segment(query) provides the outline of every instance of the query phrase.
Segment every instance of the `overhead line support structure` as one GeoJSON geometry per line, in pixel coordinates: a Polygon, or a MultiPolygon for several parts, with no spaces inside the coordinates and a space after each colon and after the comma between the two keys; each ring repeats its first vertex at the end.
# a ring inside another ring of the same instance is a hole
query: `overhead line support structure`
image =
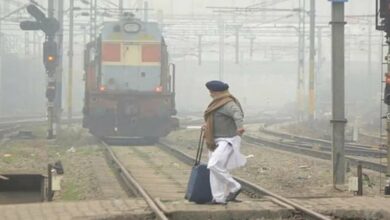
{"type": "Polygon", "coordinates": [[[344,2],[334,0],[332,3],[332,21],[330,22],[332,26],[332,39],[331,43],[332,47],[332,120],[330,121],[332,126],[332,153],[333,171],[333,186],[345,184],[345,151],[344,147],[345,137],[345,128],[347,121],[345,118],[345,90],[344,86],[345,82],[345,54],[344,43],[345,39],[344,32],[344,26],[346,23],[344,20],[344,2]]]}
{"type": "Polygon", "coordinates": [[[315,119],[316,105],[315,83],[315,61],[315,0],[311,0],[310,3],[310,49],[309,70],[309,120],[312,121],[315,119]]]}
{"type": "Polygon", "coordinates": [[[73,33],[74,23],[73,19],[74,11],[74,0],[70,0],[69,15],[69,40],[68,61],[68,97],[67,95],[68,101],[68,112],[67,110],[68,116],[68,125],[69,127],[72,125],[72,121],[73,101],[73,93],[72,95],[73,87],[73,33]]]}

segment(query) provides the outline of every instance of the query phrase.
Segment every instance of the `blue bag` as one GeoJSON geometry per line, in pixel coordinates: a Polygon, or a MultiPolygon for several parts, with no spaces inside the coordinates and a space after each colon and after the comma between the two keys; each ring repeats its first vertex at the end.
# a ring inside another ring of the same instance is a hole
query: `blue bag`
{"type": "Polygon", "coordinates": [[[203,130],[201,130],[198,146],[197,153],[194,166],[192,168],[191,173],[188,184],[185,199],[192,201],[199,204],[210,202],[212,199],[212,195],[210,185],[210,172],[206,165],[200,163],[204,141],[203,130]]]}

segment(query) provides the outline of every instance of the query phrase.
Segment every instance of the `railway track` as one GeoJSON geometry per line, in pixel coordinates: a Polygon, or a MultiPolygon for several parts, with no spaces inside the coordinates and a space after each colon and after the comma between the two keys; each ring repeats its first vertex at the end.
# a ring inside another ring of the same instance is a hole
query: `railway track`
{"type": "Polygon", "coordinates": [[[241,178],[236,178],[243,186],[244,194],[239,196],[245,200],[240,203],[234,203],[222,206],[197,205],[184,200],[184,195],[189,175],[194,159],[194,158],[173,147],[168,142],[161,142],[157,145],[153,146],[147,146],[117,147],[105,145],[106,153],[108,160],[112,162],[117,169],[121,177],[132,192],[143,197],[155,214],[158,219],[220,219],[221,215],[227,215],[225,219],[253,219],[265,216],[266,218],[297,219],[331,219],[331,218],[306,208],[290,200],[266,190],[241,178]]]}
{"type": "Polygon", "coordinates": [[[127,186],[131,187],[131,191],[132,191],[136,194],[140,195],[144,198],[148,205],[152,210],[155,214],[157,219],[164,220],[168,220],[168,218],[164,213],[158,206],[158,205],[154,200],[148,193],[129,172],[128,170],[122,163],[118,158],[110,146],[106,145],[105,144],[105,149],[107,152],[106,156],[107,155],[110,160],[116,165],[120,174],[120,175],[126,184],[127,186]]]}
{"type": "MultiPolygon", "coordinates": [[[[289,140],[294,141],[290,144],[299,145],[303,147],[312,148],[316,145],[320,150],[331,152],[331,142],[327,140],[316,139],[284,133],[274,131],[265,129],[259,129],[259,132],[265,134],[280,138],[285,140],[289,140]]],[[[345,143],[345,151],[347,155],[356,156],[371,157],[378,158],[387,156],[387,152],[384,148],[380,147],[376,147],[369,145],[365,145],[354,143],[345,143]]]]}
{"type": "MultiPolygon", "coordinates": [[[[267,147],[275,148],[281,150],[313,157],[327,160],[331,160],[331,150],[330,146],[324,146],[324,144],[331,144],[326,141],[322,140],[299,137],[282,133],[279,133],[272,131],[263,132],[268,135],[273,135],[279,138],[268,138],[260,136],[248,135],[244,135],[243,138],[246,142],[267,147]],[[294,141],[298,139],[300,143],[294,141]]],[[[355,149],[351,148],[346,149],[347,156],[346,157],[347,162],[352,166],[356,166],[360,164],[365,168],[371,170],[384,173],[386,170],[386,166],[379,163],[374,162],[362,159],[356,158],[353,156],[374,157],[384,157],[384,152],[379,152],[378,150],[360,149],[355,149]]]]}

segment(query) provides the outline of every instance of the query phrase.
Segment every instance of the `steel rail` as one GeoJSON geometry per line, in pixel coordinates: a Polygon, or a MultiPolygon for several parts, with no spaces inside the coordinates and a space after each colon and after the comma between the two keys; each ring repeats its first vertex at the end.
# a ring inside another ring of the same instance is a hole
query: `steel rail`
{"type": "MultiPolygon", "coordinates": [[[[288,199],[271,192],[257,185],[238,177],[233,177],[242,184],[244,190],[252,193],[256,195],[266,195],[272,197],[278,201],[271,200],[279,205],[286,204],[290,206],[308,216],[313,217],[320,220],[330,220],[330,218],[326,216],[314,211],[304,207],[288,199]]],[[[171,145],[168,141],[164,141],[160,140],[159,145],[165,150],[171,153],[184,162],[191,165],[195,162],[195,159],[187,154],[171,146],[171,145]]]]}
{"type": "MultiPolygon", "coordinates": [[[[256,144],[261,144],[267,147],[275,148],[281,150],[305,155],[326,160],[331,160],[331,154],[327,152],[319,151],[311,149],[297,145],[286,144],[277,142],[263,138],[250,136],[251,135],[244,135],[242,139],[249,143],[256,144]]],[[[356,166],[361,163],[363,167],[367,169],[383,173],[386,172],[386,166],[376,163],[368,161],[356,159],[348,156],[347,155],[346,159],[349,164],[353,166],[356,166]]]]}
{"type": "MultiPolygon", "coordinates": [[[[331,141],[321,139],[317,139],[308,137],[291,134],[280,132],[270,130],[266,129],[259,129],[260,132],[264,133],[281,137],[286,138],[293,139],[301,141],[305,141],[315,143],[330,145],[331,143],[331,141]]],[[[347,146],[351,146],[366,149],[372,149],[373,147],[369,145],[366,145],[354,143],[346,143],[347,146]]]]}
{"type": "MultiPolygon", "coordinates": [[[[358,156],[379,157],[386,157],[387,153],[385,150],[377,149],[373,149],[373,147],[372,146],[353,143],[346,143],[345,146],[346,150],[345,148],[346,154],[348,154],[358,156]]],[[[287,139],[304,142],[307,142],[313,144],[317,144],[324,145],[320,147],[322,150],[331,151],[331,142],[326,140],[310,138],[308,137],[299,136],[291,134],[273,131],[264,129],[260,129],[259,131],[266,134],[282,138],[287,139]]]]}
{"type": "Polygon", "coordinates": [[[161,220],[168,220],[168,218],[164,213],[159,207],[153,199],[142,187],[136,180],[127,170],[120,161],[112,150],[111,147],[104,143],[103,144],[103,145],[111,158],[111,159],[119,168],[119,170],[123,175],[126,179],[126,181],[130,182],[136,189],[141,195],[145,200],[149,206],[156,215],[157,218],[161,220]]]}

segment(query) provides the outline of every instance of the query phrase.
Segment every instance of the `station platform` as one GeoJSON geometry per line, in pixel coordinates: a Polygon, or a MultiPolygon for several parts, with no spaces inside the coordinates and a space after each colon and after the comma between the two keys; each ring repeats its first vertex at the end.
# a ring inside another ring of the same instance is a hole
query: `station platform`
{"type": "Polygon", "coordinates": [[[118,220],[131,219],[154,219],[151,211],[144,200],[140,199],[128,199],[124,200],[111,200],[89,201],[65,202],[56,202],[34,203],[10,205],[0,205],[0,220],[66,220],[70,219],[74,220],[95,219],[103,219],[107,220],[112,219],[118,220]]]}
{"type": "MultiPolygon", "coordinates": [[[[70,219],[83,220],[117,220],[140,219],[144,220],[155,219],[154,215],[145,202],[141,199],[129,199],[125,200],[109,200],[91,201],[38,203],[22,204],[4,205],[0,206],[0,220],[66,220],[70,219]]],[[[214,220],[239,219],[273,219],[288,218],[293,215],[293,209],[280,206],[265,198],[256,200],[244,201],[237,203],[230,203],[226,205],[220,205],[196,204],[185,200],[169,201],[163,201],[156,199],[158,205],[169,218],[173,220],[183,220],[206,219],[214,220]]]]}
{"type": "Polygon", "coordinates": [[[313,210],[329,216],[337,216],[338,218],[355,219],[381,219],[385,220],[390,219],[390,197],[370,197],[364,196],[360,197],[356,196],[356,197],[325,198],[316,198],[294,199],[293,200],[298,203],[304,206],[313,210]]]}
{"type": "MultiPolygon", "coordinates": [[[[67,202],[54,202],[6,205],[0,205],[0,220],[51,220],[74,219],[78,220],[85,219],[89,220],[94,219],[106,220],[143,219],[143,220],[154,219],[154,215],[147,205],[145,201],[137,198],[138,199],[106,200],[67,202]]],[[[194,219],[211,219],[215,220],[230,219],[259,219],[259,217],[265,219],[289,219],[294,211],[291,207],[282,207],[274,203],[268,198],[263,198],[252,200],[245,200],[239,203],[229,203],[226,205],[200,205],[189,202],[185,200],[171,201],[162,201],[156,198],[158,205],[167,215],[171,219],[189,220],[194,219]]],[[[390,198],[380,197],[342,197],[338,198],[315,198],[293,199],[292,200],[310,209],[314,210],[327,216],[337,217],[339,219],[374,219],[372,220],[390,219],[390,198]]]]}

